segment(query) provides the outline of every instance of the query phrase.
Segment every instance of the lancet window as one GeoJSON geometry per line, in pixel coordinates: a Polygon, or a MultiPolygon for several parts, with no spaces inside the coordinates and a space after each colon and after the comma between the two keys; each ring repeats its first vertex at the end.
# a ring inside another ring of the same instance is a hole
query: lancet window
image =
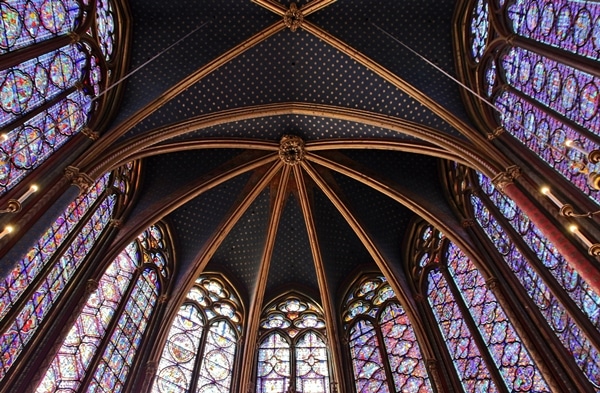
{"type": "Polygon", "coordinates": [[[414,237],[415,265],[411,270],[415,273],[416,283],[421,286],[420,290],[427,298],[430,312],[434,319],[446,348],[460,382],[465,391],[476,391],[493,392],[506,390],[511,391],[530,391],[547,392],[551,391],[501,304],[490,287],[489,282],[471,260],[453,243],[447,240],[443,234],[428,224],[422,224],[414,237]]]}
{"type": "Polygon", "coordinates": [[[151,391],[164,393],[191,392],[205,392],[226,393],[233,392],[234,372],[239,371],[236,362],[239,341],[242,331],[243,311],[239,296],[221,275],[205,273],[196,280],[174,318],[167,336],[151,391]]]}
{"type": "MultiPolygon", "coordinates": [[[[0,3],[0,106],[0,195],[6,194],[34,169],[40,165],[72,137],[87,128],[88,134],[101,120],[100,114],[107,109],[107,97],[99,95],[120,75],[122,66],[113,62],[114,53],[123,49],[118,44],[120,34],[117,8],[111,0],[57,0],[41,1],[9,0],[0,3]]],[[[114,96],[117,91],[112,91],[107,95],[114,96]]]]}
{"type": "Polygon", "coordinates": [[[346,296],[344,303],[342,316],[351,354],[355,385],[357,393],[378,392],[431,392],[432,388],[420,347],[409,317],[387,280],[381,275],[370,275],[359,279],[346,296]]]}
{"type": "Polygon", "coordinates": [[[600,146],[600,75],[597,71],[600,67],[600,4],[596,2],[573,0],[548,1],[542,0],[478,0],[471,10],[469,51],[472,56],[465,69],[465,78],[495,110],[477,98],[471,97],[492,129],[499,126],[555,170],[593,201],[600,203],[598,192],[600,188],[600,156],[595,152],[600,146]]]}
{"type": "Polygon", "coordinates": [[[121,392],[125,387],[145,333],[152,319],[159,297],[164,293],[166,284],[172,269],[170,261],[171,247],[169,236],[165,226],[159,223],[148,228],[135,240],[126,247],[108,267],[92,291],[37,388],[37,392],[82,391],[121,392]]]}
{"type": "Polygon", "coordinates": [[[107,232],[111,220],[119,217],[131,197],[132,189],[131,184],[135,181],[139,168],[139,164],[129,163],[123,167],[104,175],[84,194],[74,200],[46,231],[27,253],[16,264],[6,277],[0,280],[0,350],[2,354],[0,361],[0,381],[10,372],[13,365],[34,338],[46,319],[53,311],[53,306],[61,297],[74,275],[78,272],[98,240],[107,232]]]}
{"type": "Polygon", "coordinates": [[[256,393],[283,392],[308,393],[329,393],[331,389],[329,357],[323,312],[320,307],[311,300],[293,293],[289,293],[277,299],[267,306],[263,313],[260,323],[260,334],[257,364],[256,385],[256,393]]]}

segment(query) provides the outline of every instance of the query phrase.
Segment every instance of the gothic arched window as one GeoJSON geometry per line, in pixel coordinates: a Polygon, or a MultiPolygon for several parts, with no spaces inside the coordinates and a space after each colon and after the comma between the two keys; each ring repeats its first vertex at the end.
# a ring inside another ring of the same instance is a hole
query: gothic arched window
{"type": "Polygon", "coordinates": [[[156,224],[147,229],[134,241],[128,245],[108,267],[90,295],[37,388],[37,392],[58,392],[67,389],[74,392],[83,391],[119,392],[123,390],[145,332],[148,326],[160,295],[164,293],[165,284],[172,270],[169,263],[171,246],[166,230],[162,224],[156,224]]]}
{"type": "Polygon", "coordinates": [[[355,384],[357,393],[379,392],[399,392],[403,391],[420,392],[431,392],[432,388],[418,342],[408,315],[398,300],[392,288],[382,275],[375,275],[361,278],[351,289],[344,301],[342,316],[350,348],[355,384]]]}
{"type": "Polygon", "coordinates": [[[28,174],[68,141],[74,135],[99,124],[110,100],[100,95],[121,72],[122,64],[112,62],[114,52],[123,49],[117,46],[120,36],[117,9],[112,0],[62,0],[40,1],[13,0],[0,2],[0,108],[0,196],[13,188],[28,174]]]}
{"type": "Polygon", "coordinates": [[[266,307],[261,318],[256,380],[256,393],[284,392],[307,393],[330,393],[330,374],[328,350],[325,332],[325,324],[322,310],[313,302],[294,293],[290,293],[280,297],[266,307]]]}
{"type": "Polygon", "coordinates": [[[551,391],[512,323],[483,275],[471,260],[453,243],[449,241],[438,231],[429,225],[422,225],[413,242],[418,265],[411,269],[417,275],[415,279],[423,286],[422,291],[426,294],[431,312],[438,326],[459,379],[465,391],[478,391],[491,392],[502,390],[499,386],[503,385],[510,391],[526,391],[547,392],[551,391]]]}
{"type": "Polygon", "coordinates": [[[600,149],[600,28],[600,4],[596,2],[573,0],[545,1],[541,0],[478,0],[470,13],[471,37],[469,44],[472,57],[463,71],[468,82],[497,109],[492,110],[474,97],[470,97],[493,128],[498,125],[595,202],[600,203],[598,192],[600,188],[600,158],[595,150],[600,149]]]}
{"type": "Polygon", "coordinates": [[[158,366],[151,392],[165,393],[190,392],[204,392],[227,393],[231,392],[239,338],[242,332],[242,307],[238,296],[230,285],[219,274],[203,274],[194,284],[172,322],[158,366]]]}
{"type": "Polygon", "coordinates": [[[482,191],[470,196],[472,213],[477,222],[489,239],[500,252],[504,260],[560,341],[565,349],[566,356],[570,356],[585,376],[596,389],[600,389],[600,354],[592,338],[596,336],[600,327],[600,298],[558,252],[552,243],[548,241],[526,215],[514,202],[496,190],[489,178],[478,173],[476,181],[482,191]],[[502,222],[508,222],[509,227],[503,227],[502,222]]]}
{"type": "Polygon", "coordinates": [[[137,164],[130,163],[125,166],[102,176],[89,191],[72,202],[47,230],[27,253],[0,282],[0,351],[2,355],[0,362],[0,381],[4,378],[52,310],[53,305],[61,295],[100,237],[104,234],[112,219],[119,216],[131,198],[132,186],[139,169],[137,164]]]}

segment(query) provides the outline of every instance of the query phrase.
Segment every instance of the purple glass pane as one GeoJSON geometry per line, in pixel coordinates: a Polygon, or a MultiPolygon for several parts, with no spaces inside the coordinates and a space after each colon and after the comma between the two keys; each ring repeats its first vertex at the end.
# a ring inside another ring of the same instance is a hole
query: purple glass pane
{"type": "Polygon", "coordinates": [[[110,393],[122,391],[148,323],[159,294],[159,284],[157,274],[154,270],[146,269],[137,281],[127,302],[98,365],[87,391],[110,393]]]}
{"type": "Polygon", "coordinates": [[[1,359],[0,380],[4,377],[22,351],[24,347],[33,336],[43,319],[49,311],[53,303],[60,295],[68,282],[108,223],[115,205],[115,198],[112,194],[100,204],[94,214],[77,235],[67,250],[56,263],[21,310],[14,321],[7,329],[0,338],[0,352],[4,354],[1,359]]]}
{"type": "Polygon", "coordinates": [[[383,366],[384,364],[382,355],[380,351],[380,345],[376,336],[376,331],[370,322],[365,320],[358,320],[350,330],[350,347],[356,387],[357,393],[368,393],[373,392],[390,393],[385,371],[383,366]]]}
{"type": "Polygon", "coordinates": [[[443,275],[438,271],[431,271],[429,275],[428,298],[431,307],[447,346],[454,365],[465,391],[472,392],[497,392],[498,390],[483,359],[470,330],[464,320],[459,307],[443,275]]]}
{"type": "Polygon", "coordinates": [[[36,1],[4,0],[0,5],[0,54],[10,52],[48,39],[57,36],[64,35],[74,30],[78,22],[78,18],[82,9],[76,0],[40,0],[36,1]]]}
{"type": "Polygon", "coordinates": [[[483,277],[474,265],[460,249],[451,242],[446,255],[449,271],[460,291],[463,299],[470,312],[482,338],[492,357],[509,391],[525,391],[550,392],[550,390],[504,311],[492,292],[487,287],[483,277]]]}
{"type": "Polygon", "coordinates": [[[600,59],[600,3],[592,1],[568,0],[554,0],[550,1],[538,0],[517,0],[508,8],[508,14],[514,31],[519,35],[596,60],[600,59]]]}
{"type": "Polygon", "coordinates": [[[109,266],[100,280],[98,287],[90,296],[44,376],[37,389],[39,393],[57,392],[62,390],[67,386],[75,392],[81,384],[98,348],[101,343],[107,328],[128,287],[137,266],[137,261],[132,260],[126,252],[122,252],[109,266]],[[66,363],[70,367],[63,367],[66,363]]]}

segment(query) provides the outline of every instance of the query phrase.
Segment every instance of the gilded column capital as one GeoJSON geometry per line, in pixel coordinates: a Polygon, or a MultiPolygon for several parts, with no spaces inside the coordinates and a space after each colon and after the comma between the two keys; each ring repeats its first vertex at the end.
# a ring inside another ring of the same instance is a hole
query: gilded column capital
{"type": "Polygon", "coordinates": [[[109,225],[115,228],[121,228],[123,224],[122,220],[118,219],[111,219],[109,223],[109,225]]]}
{"type": "Polygon", "coordinates": [[[81,131],[81,133],[93,141],[96,141],[99,137],[99,133],[95,131],[88,127],[84,127],[81,131]]]}
{"type": "Polygon", "coordinates": [[[78,34],[74,32],[69,32],[68,35],[71,39],[71,43],[74,43],[72,44],[79,42],[81,40],[81,36],[78,34]]]}
{"type": "Polygon", "coordinates": [[[165,294],[161,295],[158,299],[158,303],[161,304],[165,304],[168,300],[168,296],[165,294]]]}
{"type": "Polygon", "coordinates": [[[99,286],[99,282],[97,280],[93,279],[89,279],[88,281],[87,279],[85,291],[87,295],[91,295],[93,292],[97,290],[99,286]]]}
{"type": "Polygon", "coordinates": [[[76,186],[80,189],[80,193],[86,192],[94,183],[94,181],[88,174],[80,172],[79,168],[72,166],[68,166],[65,170],[65,176],[70,180],[72,184],[76,186]]]}
{"type": "Polygon", "coordinates": [[[461,225],[463,228],[467,228],[475,226],[475,221],[476,220],[468,218],[470,219],[466,219],[462,220],[461,225]]]}
{"type": "Polygon", "coordinates": [[[503,192],[504,188],[510,184],[513,184],[515,179],[521,175],[521,172],[519,167],[515,165],[508,167],[505,171],[498,174],[492,179],[492,182],[499,191],[503,192]]]}
{"type": "Polygon", "coordinates": [[[492,140],[498,137],[505,132],[505,131],[504,127],[500,126],[496,128],[492,131],[493,132],[487,134],[487,138],[488,140],[492,140]]]}
{"type": "Polygon", "coordinates": [[[497,289],[498,285],[498,279],[494,277],[487,279],[485,283],[486,287],[493,292],[497,289]]]}
{"type": "Polygon", "coordinates": [[[158,368],[158,362],[154,361],[150,361],[146,363],[145,367],[145,371],[146,375],[154,375],[156,372],[158,368]]]}

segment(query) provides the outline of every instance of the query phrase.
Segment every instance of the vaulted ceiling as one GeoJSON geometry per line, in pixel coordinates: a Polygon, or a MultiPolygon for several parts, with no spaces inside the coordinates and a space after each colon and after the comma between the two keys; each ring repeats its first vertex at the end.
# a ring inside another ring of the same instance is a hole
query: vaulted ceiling
{"type": "Polygon", "coordinates": [[[291,8],[291,2],[262,0],[260,5],[249,0],[130,0],[133,34],[130,67],[132,71],[183,37],[187,37],[129,77],[123,101],[102,155],[86,163],[89,168],[108,169],[103,153],[122,150],[129,152],[112,161],[111,166],[131,158],[145,157],[144,174],[136,204],[114,245],[121,245],[155,219],[165,218],[173,230],[178,266],[176,283],[186,283],[201,270],[224,270],[246,299],[270,298],[286,288],[298,287],[319,299],[325,292],[340,297],[339,287],[358,266],[383,262],[400,275],[406,229],[417,214],[460,232],[460,226],[444,196],[436,157],[463,158],[444,147],[448,140],[468,144],[455,122],[471,127],[456,84],[399,43],[408,45],[443,69],[454,74],[452,35],[455,0],[366,1],[356,0],[298,2],[304,21],[295,31],[285,26],[283,15],[291,8]],[[279,147],[285,134],[292,136],[289,149],[279,147]],[[451,125],[444,113],[457,120],[451,125]]]}

